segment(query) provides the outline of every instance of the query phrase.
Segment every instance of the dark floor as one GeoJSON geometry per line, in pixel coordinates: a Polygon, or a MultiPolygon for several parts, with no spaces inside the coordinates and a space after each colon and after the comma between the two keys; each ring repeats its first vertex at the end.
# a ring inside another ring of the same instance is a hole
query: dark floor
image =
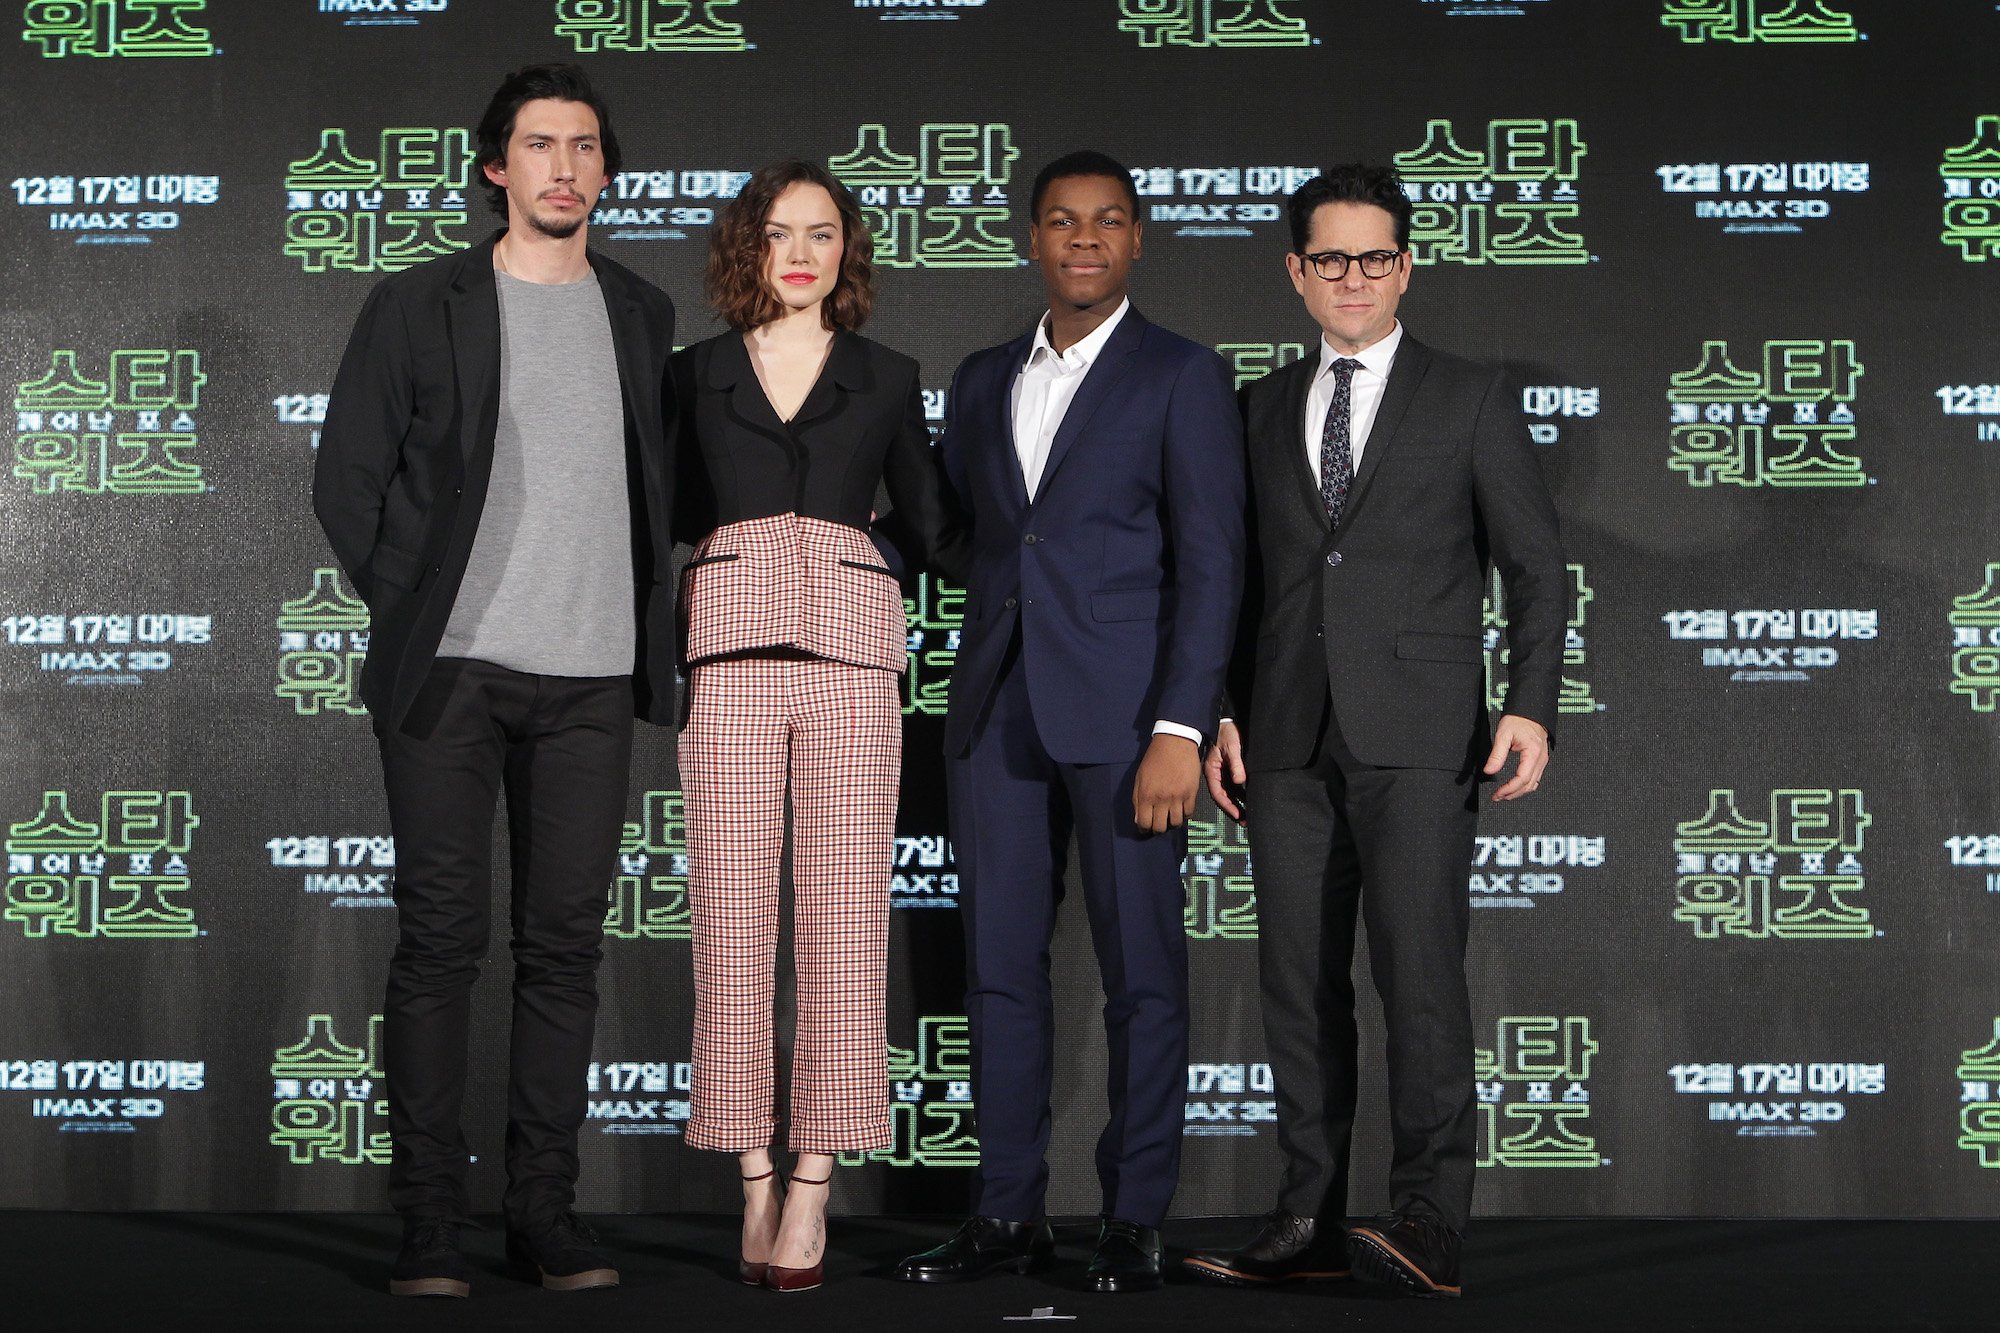
{"type": "MultiPolygon", "coordinates": [[[[367,1215],[69,1214],[0,1212],[0,1328],[5,1330],[360,1329],[750,1330],[916,1330],[961,1333],[976,1329],[1185,1330],[1225,1333],[1296,1329],[1553,1330],[2000,1330],[2000,1296],[1993,1291],[2000,1222],[1812,1222],[1484,1221],[1468,1240],[1462,1301],[1419,1301],[1392,1297],[1347,1283],[1242,1292],[1173,1281],[1163,1292],[1101,1297],[1078,1288],[1093,1231],[1086,1223],[1058,1230],[1062,1263],[1046,1273],[944,1288],[905,1286],[881,1275],[898,1256],[934,1242],[949,1223],[908,1219],[836,1219],[828,1286],[787,1296],[738,1286],[733,1273],[734,1218],[701,1216],[596,1218],[624,1273],[619,1290],[557,1296],[505,1275],[497,1229],[467,1233],[478,1274],[471,1300],[396,1300],[385,1295],[386,1268],[399,1231],[392,1217],[367,1215]],[[1008,1322],[1044,1306],[1074,1321],[1008,1322]]],[[[1242,1221],[1203,1218],[1169,1226],[1170,1254],[1243,1235],[1242,1221]]]]}

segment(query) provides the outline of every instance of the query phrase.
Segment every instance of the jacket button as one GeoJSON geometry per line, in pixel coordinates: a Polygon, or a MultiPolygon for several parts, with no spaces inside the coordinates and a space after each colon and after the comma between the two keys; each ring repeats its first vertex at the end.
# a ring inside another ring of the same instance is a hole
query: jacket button
{"type": "Polygon", "coordinates": [[[1323,625],[1317,625],[1315,628],[1315,637],[1323,637],[1323,625]]]}
{"type": "Polygon", "coordinates": [[[1326,556],[1327,564],[1331,567],[1337,567],[1341,562],[1342,558],[1341,553],[1337,551],[1333,551],[1326,556]]]}
{"type": "Polygon", "coordinates": [[[1017,598],[1010,596],[1004,600],[1003,607],[1006,609],[1013,609],[1017,607],[1018,603],[1017,598]]]}
{"type": "Polygon", "coordinates": [[[1024,538],[1024,544],[1029,545],[1033,545],[1037,543],[1038,539],[1036,535],[1032,534],[1027,534],[1024,538]]]}

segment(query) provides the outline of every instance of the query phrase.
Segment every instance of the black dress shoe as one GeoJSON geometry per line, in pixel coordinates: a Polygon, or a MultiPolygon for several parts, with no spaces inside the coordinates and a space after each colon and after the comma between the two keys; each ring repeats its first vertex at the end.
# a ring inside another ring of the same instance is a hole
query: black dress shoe
{"type": "Polygon", "coordinates": [[[1163,1285],[1163,1249],[1159,1230],[1109,1217],[1102,1219],[1099,1241],[1085,1274],[1091,1290],[1110,1293],[1157,1289],[1163,1285]]]}
{"type": "Polygon", "coordinates": [[[467,1297],[470,1291],[470,1272],[458,1247],[458,1235],[461,1223],[455,1218],[414,1218],[405,1224],[401,1246],[391,1271],[389,1290],[395,1296],[467,1297]]]}
{"type": "Polygon", "coordinates": [[[572,1212],[565,1212],[521,1230],[510,1230],[505,1243],[509,1260],[537,1279],[546,1290],[566,1292],[619,1286],[619,1275],[600,1246],[594,1232],[572,1212]]]}
{"type": "Polygon", "coordinates": [[[975,1216],[968,1219],[946,1243],[903,1260],[892,1273],[895,1279],[914,1282],[945,1283],[971,1281],[1002,1270],[1023,1274],[1048,1259],[1053,1247],[1053,1236],[1047,1222],[1014,1222],[988,1217],[975,1216]]]}
{"type": "Polygon", "coordinates": [[[1349,1247],[1355,1277],[1369,1282],[1397,1286],[1419,1297],[1459,1297],[1459,1262],[1461,1241],[1458,1233],[1430,1214],[1396,1214],[1350,1230],[1349,1247]]]}
{"type": "Polygon", "coordinates": [[[1200,1252],[1182,1259],[1183,1268],[1196,1279],[1233,1286],[1247,1286],[1299,1281],[1343,1280],[1351,1276],[1343,1231],[1337,1227],[1321,1228],[1314,1219],[1274,1210],[1262,1218],[1258,1229],[1246,1244],[1236,1250],[1200,1252]]]}

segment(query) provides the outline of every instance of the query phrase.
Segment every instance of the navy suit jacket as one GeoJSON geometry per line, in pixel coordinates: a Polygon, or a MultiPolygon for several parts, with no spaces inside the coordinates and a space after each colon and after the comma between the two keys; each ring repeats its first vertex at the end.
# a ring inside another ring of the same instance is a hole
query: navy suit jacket
{"type": "Polygon", "coordinates": [[[1033,344],[1033,333],[968,356],[953,379],[940,461],[973,522],[964,627],[954,669],[944,743],[947,755],[967,754],[1018,626],[1028,693],[1041,743],[1052,760],[1069,764],[1130,763],[1143,753],[1156,720],[1175,722],[1214,735],[1245,571],[1245,465],[1242,430],[1230,372],[1215,352],[1149,323],[1128,309],[1085,376],[1054,438],[1036,499],[1029,502],[1013,435],[1012,388],[1033,344]]]}

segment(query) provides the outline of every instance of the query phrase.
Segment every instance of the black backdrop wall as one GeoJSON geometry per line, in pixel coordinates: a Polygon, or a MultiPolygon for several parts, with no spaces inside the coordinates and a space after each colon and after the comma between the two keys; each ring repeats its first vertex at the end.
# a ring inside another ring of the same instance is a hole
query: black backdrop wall
{"type": "MultiPolygon", "coordinates": [[[[1283,195],[1324,161],[1394,158],[1420,199],[1419,266],[1403,313],[1426,341],[1509,365],[1557,492],[1576,580],[1561,742],[1543,792],[1488,815],[1468,878],[1483,1110],[1481,1209],[1506,1214],[1973,1215],[2000,1212],[2000,798],[2000,531],[2000,109],[1993,0],[127,0],[9,0],[0,372],[16,421],[0,495],[0,823],[7,860],[0,939],[0,1206],[262,1209],[380,1207],[387,1147],[373,1023],[393,931],[392,860],[372,740],[352,690],[368,629],[307,511],[316,424],[349,323],[375,277],[470,242],[492,224],[467,180],[468,126],[504,70],[536,58],[579,58],[612,101],[629,159],[593,220],[592,241],[678,298],[685,342],[712,331],[697,281],[714,211],[751,167],[786,154],[826,158],[870,203],[885,275],[874,335],[921,358],[937,417],[957,359],[1029,326],[1040,287],[1025,265],[1026,185],[1042,160],[1098,145],[1133,165],[1149,220],[1135,296],[1150,318],[1219,347],[1248,379],[1305,352],[1316,335],[1281,273],[1283,195]]],[[[729,1161],[683,1149],[690,1006],[680,809],[671,735],[644,727],[623,864],[614,884],[583,1184],[586,1208],[652,1211],[734,1206],[729,1161]]],[[[847,1210],[954,1211],[976,1152],[958,1007],[961,945],[935,749],[958,616],[953,589],[926,583],[912,597],[908,759],[891,950],[897,1146],[840,1179],[847,1210]]],[[[1186,874],[1197,996],[1181,1212],[1253,1212],[1272,1194],[1271,1092],[1256,1016],[1251,853],[1210,811],[1197,826],[1186,874]]],[[[1074,909],[1057,947],[1064,1016],[1054,1208],[1087,1212],[1103,1063],[1094,968],[1074,909]]],[[[507,962],[483,980],[472,1122],[482,1199],[495,1198],[507,962]]],[[[1355,1208],[1378,1207],[1388,1158],[1378,1076],[1365,1093],[1355,1208]]]]}

